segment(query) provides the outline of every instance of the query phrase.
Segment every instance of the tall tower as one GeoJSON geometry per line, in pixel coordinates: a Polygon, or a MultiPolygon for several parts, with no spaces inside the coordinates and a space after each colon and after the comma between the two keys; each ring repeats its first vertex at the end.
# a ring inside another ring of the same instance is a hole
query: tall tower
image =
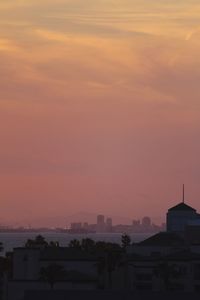
{"type": "Polygon", "coordinates": [[[188,205],[184,202],[182,202],[169,209],[167,213],[167,231],[172,232],[183,233],[187,224],[191,221],[197,219],[198,217],[198,215],[195,209],[188,205]]]}
{"type": "Polygon", "coordinates": [[[112,218],[107,218],[106,221],[106,231],[108,232],[112,232],[112,218]]]}
{"type": "Polygon", "coordinates": [[[105,219],[104,215],[98,215],[97,218],[97,232],[104,232],[105,230],[105,219]]]}
{"type": "Polygon", "coordinates": [[[167,213],[167,231],[172,232],[183,233],[185,230],[185,228],[191,220],[192,221],[199,219],[199,215],[194,208],[193,208],[185,203],[185,186],[183,183],[182,198],[182,202],[181,202],[175,206],[169,209],[167,213]]]}

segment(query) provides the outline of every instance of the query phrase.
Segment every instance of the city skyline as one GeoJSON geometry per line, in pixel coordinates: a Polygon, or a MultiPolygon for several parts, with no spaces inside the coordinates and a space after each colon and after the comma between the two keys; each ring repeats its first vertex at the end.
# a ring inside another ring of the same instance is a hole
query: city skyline
{"type": "MultiPolygon", "coordinates": [[[[65,228],[65,227],[69,228],[71,223],[82,223],[82,224],[86,222],[93,224],[95,223],[96,219],[99,214],[94,212],[81,212],[67,216],[59,215],[61,216],[53,216],[40,218],[26,219],[22,219],[17,221],[15,220],[8,222],[0,222],[0,227],[8,226],[15,227],[19,227],[34,228],[43,227],[50,228],[54,228],[58,227],[65,228]]],[[[130,217],[113,215],[108,214],[104,213],[106,214],[102,214],[107,218],[111,218],[113,222],[114,225],[121,224],[126,225],[131,224],[135,220],[141,220],[145,217],[147,217],[147,215],[135,216],[130,217]]],[[[151,218],[151,219],[153,223],[158,224],[160,225],[166,221],[165,215],[157,217],[148,216],[151,218]]]]}
{"type": "Polygon", "coordinates": [[[199,155],[200,149],[200,87],[199,83],[200,73],[200,26],[200,3],[196,0],[187,1],[111,0],[78,0],[0,0],[0,118],[1,122],[0,131],[0,199],[1,203],[0,222],[20,222],[21,220],[46,219],[57,216],[69,216],[81,211],[102,212],[108,215],[123,216],[128,218],[139,217],[146,214],[156,218],[164,215],[167,208],[182,200],[182,183],[186,186],[185,201],[199,210],[200,189],[199,185],[200,165],[199,155]]]}

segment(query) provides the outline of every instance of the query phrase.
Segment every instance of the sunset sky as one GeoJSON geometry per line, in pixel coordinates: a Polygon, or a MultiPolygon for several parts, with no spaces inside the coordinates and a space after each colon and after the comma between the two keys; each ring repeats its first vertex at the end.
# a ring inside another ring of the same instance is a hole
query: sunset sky
{"type": "Polygon", "coordinates": [[[187,203],[200,210],[200,0],[18,0],[0,0],[0,179],[0,197],[1,201],[0,222],[31,220],[53,216],[66,216],[82,211],[135,218],[147,215],[164,218],[166,209],[180,201],[182,184],[185,183],[187,203]]]}

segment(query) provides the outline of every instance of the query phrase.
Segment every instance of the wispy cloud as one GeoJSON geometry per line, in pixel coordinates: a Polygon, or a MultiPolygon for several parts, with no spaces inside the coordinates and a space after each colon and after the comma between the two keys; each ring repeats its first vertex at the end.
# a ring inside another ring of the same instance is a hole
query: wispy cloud
{"type": "MultiPolygon", "coordinates": [[[[111,204],[99,200],[100,192],[107,194],[126,195],[130,204],[139,190],[149,194],[154,207],[158,207],[166,181],[172,184],[174,192],[179,181],[187,179],[191,186],[198,182],[199,156],[199,134],[200,56],[199,28],[200,10],[199,0],[166,1],[132,0],[23,0],[1,0],[0,7],[0,116],[1,121],[0,134],[1,145],[0,158],[5,176],[1,173],[4,188],[2,197],[11,202],[15,199],[24,203],[29,195],[25,192],[28,185],[33,185],[32,196],[40,197],[37,187],[40,179],[45,185],[42,196],[47,204],[49,195],[60,195],[59,203],[65,208],[67,192],[70,199],[67,208],[72,211],[75,207],[75,202],[85,201],[86,206],[96,206],[100,202],[106,210],[107,206],[116,207],[114,199],[111,204]],[[159,184],[152,190],[153,181],[159,184]],[[12,192],[10,185],[15,186],[12,192]],[[37,172],[42,174],[37,178],[37,172]]],[[[139,212],[141,206],[134,203],[134,208],[139,212]]]]}

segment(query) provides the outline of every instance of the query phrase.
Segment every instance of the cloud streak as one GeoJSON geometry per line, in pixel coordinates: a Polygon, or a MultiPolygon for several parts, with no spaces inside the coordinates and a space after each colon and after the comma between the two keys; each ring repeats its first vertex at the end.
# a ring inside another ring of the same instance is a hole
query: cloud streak
{"type": "MultiPolygon", "coordinates": [[[[124,0],[107,1],[81,0],[37,0],[31,1],[3,0],[0,5],[0,117],[2,124],[0,131],[0,159],[2,167],[1,176],[3,186],[2,197],[9,203],[19,203],[25,209],[28,196],[35,214],[42,201],[41,214],[45,214],[46,204],[50,202],[58,213],[65,210],[72,213],[81,205],[90,210],[100,210],[132,216],[131,209],[135,210],[135,215],[140,215],[145,204],[139,195],[142,191],[150,196],[152,209],[151,214],[161,214],[160,199],[163,199],[163,210],[169,206],[179,186],[184,180],[190,186],[191,198],[198,199],[200,193],[198,187],[200,115],[199,104],[200,52],[199,31],[200,5],[197,0],[170,1],[124,0]],[[132,206],[119,211],[114,201],[123,195],[132,206]],[[100,195],[112,195],[112,201],[102,201],[100,195]],[[32,196],[28,195],[27,186],[31,186],[32,196]],[[32,203],[34,198],[38,199],[38,205],[32,203]],[[166,181],[171,187],[170,192],[166,185],[166,181]],[[9,191],[12,184],[14,191],[9,191]],[[55,195],[58,206],[54,202],[55,195]],[[43,181],[44,189],[40,188],[43,181]]],[[[9,218],[9,210],[6,203],[2,210],[9,218]]],[[[20,218],[20,210],[16,213],[20,218]]]]}

